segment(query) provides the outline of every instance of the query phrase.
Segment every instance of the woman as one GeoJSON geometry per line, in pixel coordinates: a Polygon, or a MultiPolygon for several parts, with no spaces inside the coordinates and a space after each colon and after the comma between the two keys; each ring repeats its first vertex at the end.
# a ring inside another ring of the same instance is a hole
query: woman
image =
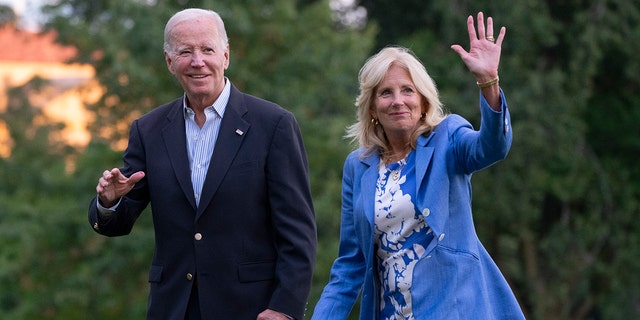
{"type": "Polygon", "coordinates": [[[467,121],[458,115],[446,115],[439,100],[436,86],[418,59],[407,48],[387,47],[369,59],[360,71],[360,93],[356,100],[358,121],[348,129],[348,137],[358,140],[361,147],[346,158],[343,175],[342,215],[339,256],[332,267],[330,280],[315,308],[313,319],[346,319],[358,296],[362,291],[360,319],[524,319],[523,314],[508,284],[476,235],[472,219],[470,178],[473,173],[505,158],[511,145],[510,119],[505,98],[498,84],[498,68],[502,43],[506,30],[503,26],[494,44],[492,17],[487,18],[486,31],[482,12],[477,15],[477,34],[472,16],[467,19],[470,47],[469,53],[457,44],[452,46],[475,77],[480,90],[481,127],[477,132],[467,121]]]}

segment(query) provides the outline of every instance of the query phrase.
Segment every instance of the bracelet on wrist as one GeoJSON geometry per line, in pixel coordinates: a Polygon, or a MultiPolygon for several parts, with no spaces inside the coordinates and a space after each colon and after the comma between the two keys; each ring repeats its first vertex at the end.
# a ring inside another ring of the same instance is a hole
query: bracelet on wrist
{"type": "Polygon", "coordinates": [[[486,88],[494,85],[498,83],[499,81],[499,76],[495,76],[497,77],[493,79],[486,82],[481,83],[477,82],[476,83],[478,87],[482,89],[482,88],[486,88]]]}

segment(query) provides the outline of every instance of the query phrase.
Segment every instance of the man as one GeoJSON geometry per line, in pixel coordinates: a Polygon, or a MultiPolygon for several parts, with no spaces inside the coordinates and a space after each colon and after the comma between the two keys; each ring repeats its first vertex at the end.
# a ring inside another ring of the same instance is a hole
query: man
{"type": "Polygon", "coordinates": [[[155,231],[155,250],[149,274],[150,290],[147,319],[302,319],[311,283],[316,250],[316,226],[309,186],[307,159],[298,125],[293,115],[275,104],[240,92],[223,74],[229,65],[229,46],[223,21],[216,12],[199,9],[186,9],[174,15],[166,24],[164,54],[168,69],[178,80],[185,92],[183,97],[158,107],[132,123],[128,146],[123,157],[123,168],[104,171],[96,188],[98,194],[91,202],[88,221],[98,233],[108,236],[128,235],[141,211],[150,203],[155,231]]]}

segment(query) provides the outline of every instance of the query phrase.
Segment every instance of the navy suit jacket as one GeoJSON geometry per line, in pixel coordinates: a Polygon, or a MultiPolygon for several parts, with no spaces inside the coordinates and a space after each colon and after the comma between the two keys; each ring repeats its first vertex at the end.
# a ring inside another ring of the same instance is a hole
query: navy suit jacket
{"type": "Polygon", "coordinates": [[[203,319],[255,319],[260,312],[268,308],[302,319],[311,283],[317,243],[315,219],[310,192],[307,158],[298,125],[292,113],[272,103],[240,92],[233,85],[204,185],[199,205],[195,203],[187,152],[182,98],[156,108],[132,123],[128,146],[123,156],[124,164],[121,170],[126,177],[140,170],[147,174],[121,201],[116,212],[106,218],[98,214],[95,197],[90,203],[89,222],[98,233],[108,236],[128,235],[141,212],[150,204],[155,232],[155,248],[149,274],[150,290],[147,319],[183,319],[194,279],[196,275],[203,319]]]}

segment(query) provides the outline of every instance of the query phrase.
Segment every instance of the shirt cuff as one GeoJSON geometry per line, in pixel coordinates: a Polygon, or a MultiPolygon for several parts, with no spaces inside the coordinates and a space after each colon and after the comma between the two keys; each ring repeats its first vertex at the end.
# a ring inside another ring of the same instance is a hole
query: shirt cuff
{"type": "Polygon", "coordinates": [[[122,199],[121,197],[116,204],[111,207],[107,208],[101,205],[99,200],[97,196],[96,198],[96,203],[97,209],[99,214],[103,216],[107,216],[114,213],[119,205],[122,199]]]}

